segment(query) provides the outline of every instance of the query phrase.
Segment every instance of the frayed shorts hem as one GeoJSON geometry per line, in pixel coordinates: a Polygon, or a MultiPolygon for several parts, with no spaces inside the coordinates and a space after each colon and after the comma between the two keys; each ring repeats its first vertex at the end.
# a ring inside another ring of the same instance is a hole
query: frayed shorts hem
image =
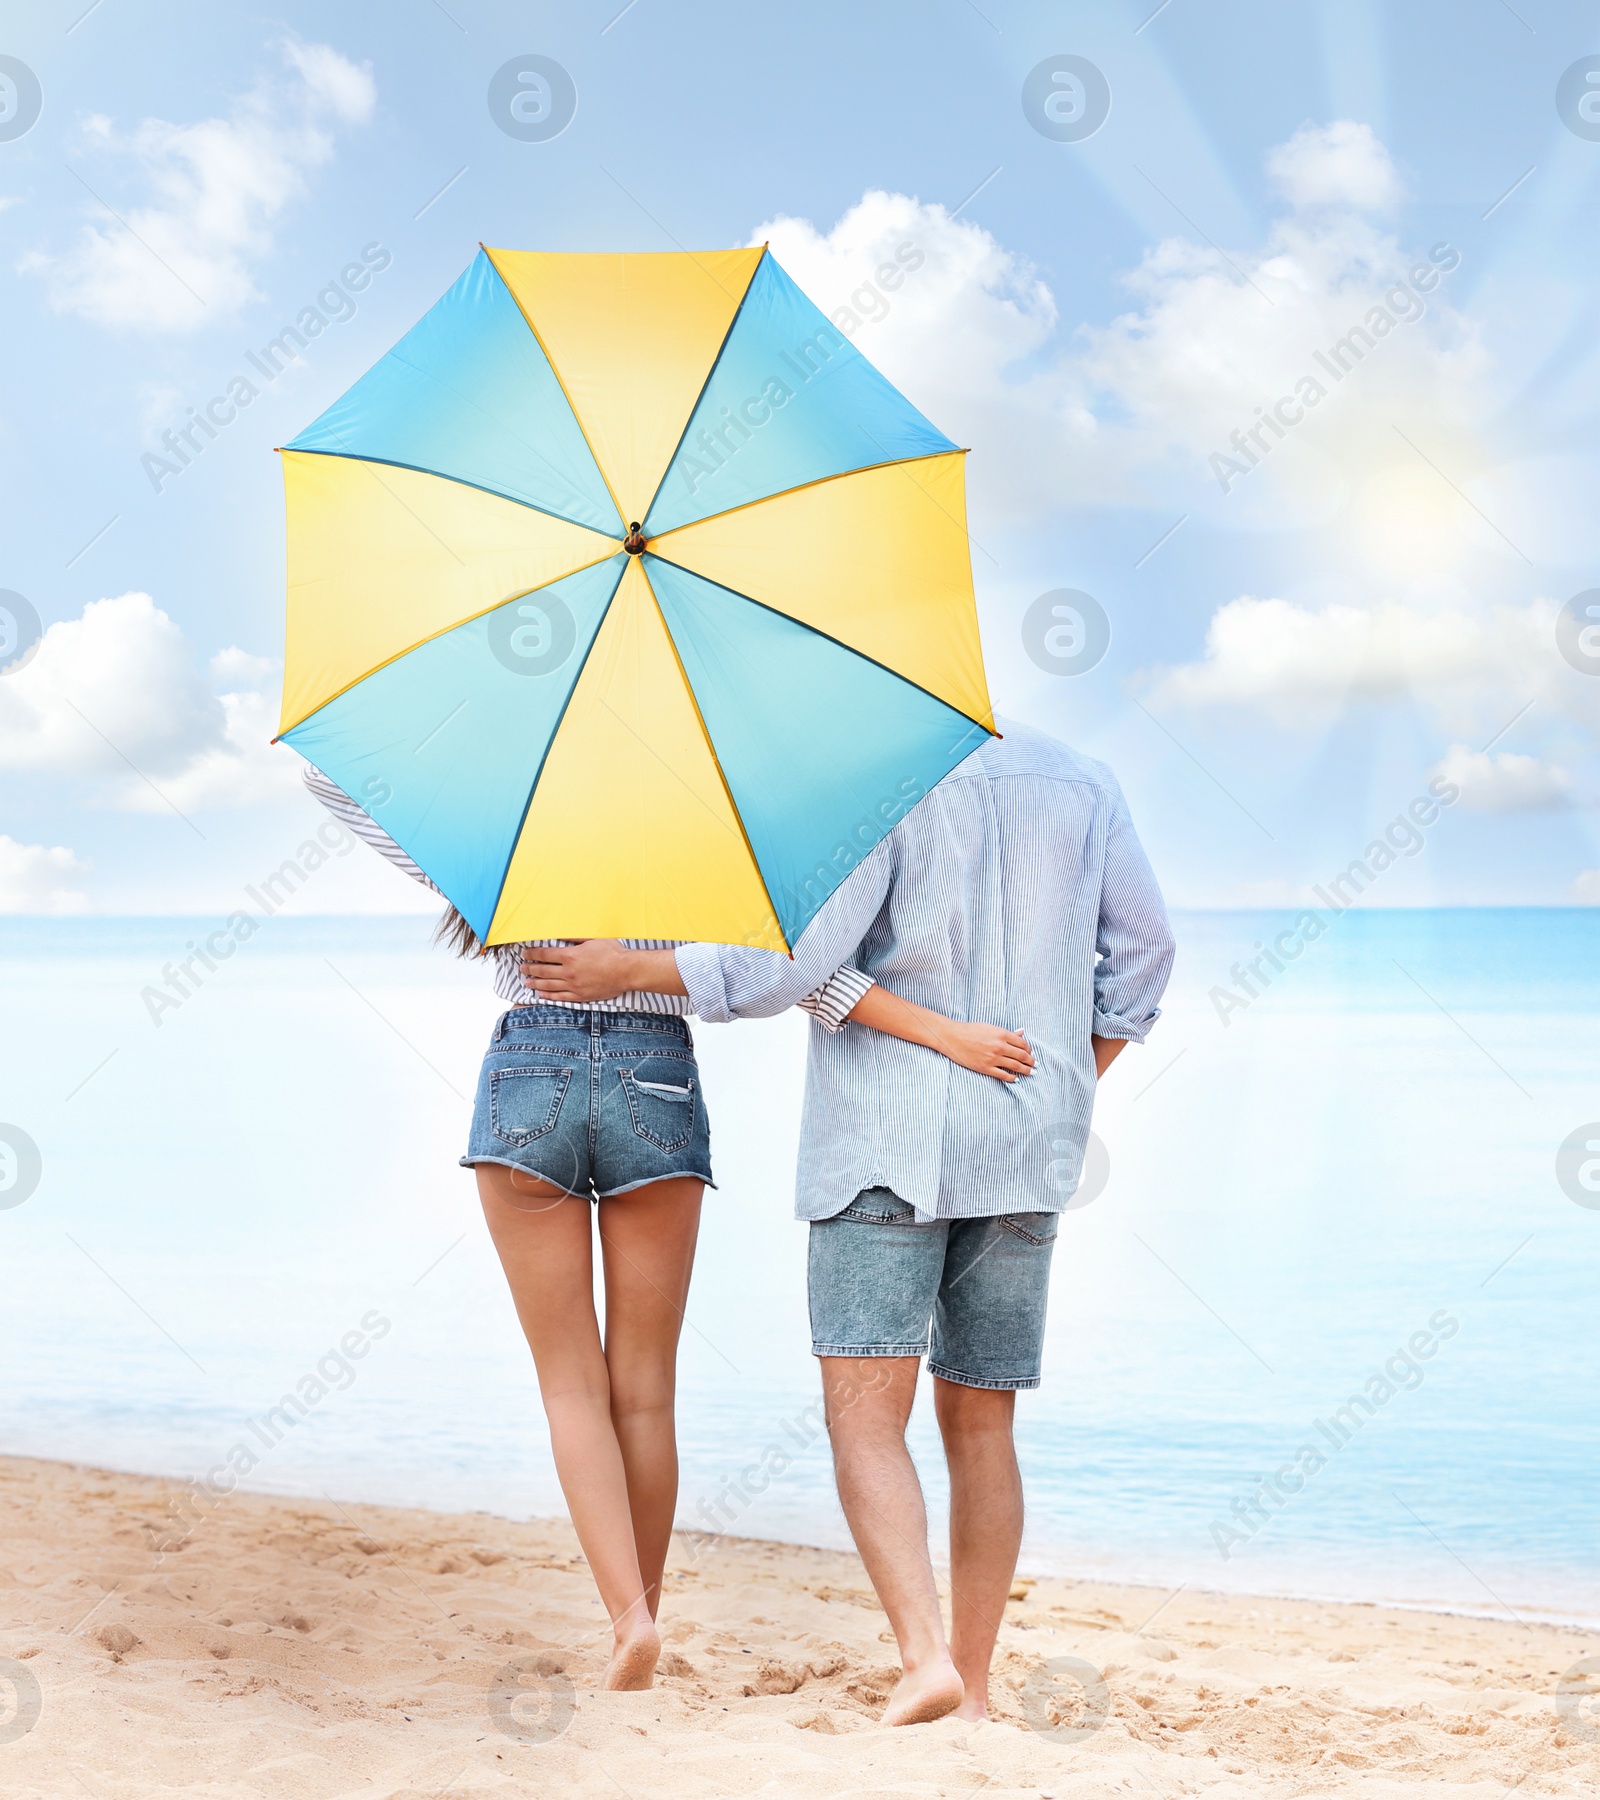
{"type": "Polygon", "coordinates": [[[708,1188],[715,1189],[717,1184],[700,1170],[686,1169],[655,1174],[597,1193],[583,1193],[564,1187],[539,1171],[530,1169],[524,1164],[507,1159],[480,1155],[460,1157],[458,1166],[471,1169],[480,1164],[490,1164],[512,1169],[557,1189],[565,1197],[584,1199],[593,1202],[599,1199],[617,1197],[662,1181],[685,1178],[698,1180],[708,1188]]]}
{"type": "Polygon", "coordinates": [[[591,1200],[595,1197],[591,1194],[581,1194],[522,1164],[509,1159],[486,1156],[464,1156],[459,1159],[459,1166],[465,1169],[474,1169],[480,1164],[504,1167],[544,1183],[553,1188],[563,1197],[591,1200]]]}
{"type": "Polygon", "coordinates": [[[613,1188],[600,1191],[597,1198],[617,1197],[660,1182],[677,1179],[693,1179],[702,1183],[704,1187],[715,1190],[717,1185],[704,1171],[693,1169],[682,1169],[653,1175],[613,1188]]]}

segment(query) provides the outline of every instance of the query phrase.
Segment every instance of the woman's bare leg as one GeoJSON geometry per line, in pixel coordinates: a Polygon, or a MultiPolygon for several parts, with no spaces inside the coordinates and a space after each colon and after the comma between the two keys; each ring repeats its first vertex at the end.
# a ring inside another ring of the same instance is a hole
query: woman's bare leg
{"type": "Polygon", "coordinates": [[[606,1296],[605,1357],[609,1372],[611,1417],[625,1470],[638,1564],[652,1618],[657,1613],[677,1498],[678,1471],[674,1413],[676,1356],[694,1257],[703,1184],[691,1177],[663,1181],[599,1202],[599,1220],[606,1296]]]}
{"type": "Polygon", "coordinates": [[[649,1687],[660,1650],[636,1550],[624,1462],[611,1419],[610,1383],[594,1305],[590,1204],[501,1165],[478,1164],[476,1172],[481,1202],[536,1366],[557,1471],[578,1538],[613,1627],[614,1647],[604,1685],[619,1688],[649,1687]]]}
{"type": "Polygon", "coordinates": [[[603,1348],[595,1311],[589,1203],[501,1165],[477,1166],[481,1203],[534,1358],[550,1429],[553,1454],[573,1523],[613,1625],[614,1647],[607,1687],[649,1687],[661,1646],[653,1624],[676,1500],[677,1468],[673,1407],[676,1350],[696,1242],[702,1185],[694,1179],[668,1180],[600,1203],[608,1324],[603,1348]]]}

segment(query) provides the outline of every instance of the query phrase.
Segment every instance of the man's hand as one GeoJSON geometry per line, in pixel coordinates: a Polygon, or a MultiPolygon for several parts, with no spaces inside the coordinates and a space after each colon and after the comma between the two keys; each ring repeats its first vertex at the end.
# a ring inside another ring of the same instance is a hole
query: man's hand
{"type": "Polygon", "coordinates": [[[629,949],[614,939],[591,939],[560,946],[526,946],[521,959],[522,976],[540,999],[583,1005],[614,998],[628,991],[648,991],[683,995],[685,990],[671,950],[643,951],[629,949]]]}

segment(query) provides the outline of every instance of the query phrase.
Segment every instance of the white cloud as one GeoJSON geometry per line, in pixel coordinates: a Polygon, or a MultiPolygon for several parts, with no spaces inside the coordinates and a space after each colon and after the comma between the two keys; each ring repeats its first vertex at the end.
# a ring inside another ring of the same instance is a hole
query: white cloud
{"type": "Polygon", "coordinates": [[[348,123],[363,124],[368,121],[376,103],[376,89],[369,64],[356,65],[325,44],[306,44],[290,41],[283,46],[285,57],[303,79],[309,104],[336,119],[348,123]]]}
{"type": "Polygon", "coordinates": [[[300,789],[300,761],[287,747],[270,743],[279,719],[275,696],[251,692],[228,692],[217,696],[224,716],[220,740],[195,750],[185,765],[173,776],[162,780],[159,795],[143,784],[125,788],[121,804],[129,811],[163,811],[169,802],[184,812],[242,806],[289,797],[300,789]]]}
{"type": "Polygon", "coordinates": [[[1600,905],[1600,870],[1588,870],[1579,873],[1574,879],[1569,892],[1569,896],[1573,903],[1581,905],[1600,905]]]}
{"type": "Polygon", "coordinates": [[[1281,599],[1244,596],[1220,606],[1209,623],[1203,660],[1154,672],[1147,697],[1158,707],[1255,707],[1281,725],[1319,728],[1332,710],[1349,703],[1416,696],[1452,730],[1474,729],[1514,694],[1554,694],[1562,705],[1579,705],[1590,696],[1574,692],[1554,651],[1555,605],[1546,599],[1477,613],[1458,606],[1328,604],[1317,608],[1281,599]]]}
{"type": "Polygon", "coordinates": [[[1278,190],[1296,207],[1345,206],[1382,212],[1396,205],[1403,192],[1388,152],[1366,124],[1345,120],[1323,127],[1307,125],[1269,153],[1265,167],[1278,190]]]}
{"type": "Polygon", "coordinates": [[[115,806],[128,810],[190,809],[248,804],[295,791],[295,759],[289,751],[268,746],[275,722],[271,699],[257,690],[275,665],[233,648],[212,659],[210,681],[201,674],[193,648],[176,623],[143,592],[89,603],[80,617],[51,625],[30,662],[0,683],[0,770],[30,771],[91,779],[115,806]]]}
{"type": "Polygon", "coordinates": [[[76,884],[90,869],[66,847],[22,844],[0,833],[0,914],[81,914],[90,910],[88,898],[76,884]]]}
{"type": "Polygon", "coordinates": [[[824,236],[808,221],[780,215],[757,228],[751,242],[770,241],[774,257],[830,316],[848,308],[856,318],[844,322],[862,348],[892,378],[935,380],[957,375],[964,390],[982,385],[971,376],[942,366],[951,361],[989,375],[1042,346],[1057,325],[1053,297],[1023,259],[1003,249],[987,231],[972,222],[956,219],[941,204],[925,204],[903,194],[870,189],[824,236]],[[892,283],[881,284],[877,275],[887,266],[892,283]]]}
{"type": "Polygon", "coordinates": [[[1438,462],[1470,467],[1473,396],[1486,361],[1475,335],[1446,297],[1457,252],[1442,245],[1438,264],[1411,252],[1359,209],[1329,205],[1290,213],[1276,222],[1261,250],[1228,254],[1175,238],[1155,247],[1126,282],[1142,305],[1105,326],[1086,326],[1058,377],[1099,422],[1095,459],[1115,481],[1114,498],[1166,496],[1232,527],[1281,528],[1345,517],[1357,547],[1382,569],[1444,566],[1468,553],[1478,520],[1396,431],[1397,423],[1438,462]]]}
{"type": "Polygon", "coordinates": [[[245,651],[235,646],[218,651],[209,661],[208,672],[214,684],[219,687],[259,687],[278,667],[272,660],[245,651]]]}
{"type": "Polygon", "coordinates": [[[1389,152],[1368,125],[1342,120],[1303,126],[1265,158],[1280,209],[1259,238],[1213,246],[1184,227],[1124,273],[1127,308],[1116,316],[1066,320],[1038,270],[977,224],[906,194],[872,191],[830,225],[777,217],[756,230],[804,289],[944,432],[975,451],[968,464],[974,539],[1047,522],[1064,507],[1133,507],[1220,531],[1324,528],[1292,593],[1208,596],[1204,651],[1181,639],[1168,667],[1148,670],[1140,695],[1154,708],[1231,709],[1247,731],[1265,719],[1297,731],[1320,730],[1350,704],[1413,709],[1460,765],[1465,805],[1515,811],[1591,804],[1600,680],[1584,680],[1558,654],[1553,626],[1562,595],[1531,597],[1516,550],[1539,566],[1588,566],[1600,553],[1600,510],[1588,504],[1600,463],[1580,447],[1513,461],[1490,436],[1525,372],[1497,370],[1483,331],[1517,352],[1525,322],[1498,311],[1487,268],[1399,210],[1405,186],[1389,152]],[[919,265],[886,287],[878,275],[904,245],[919,265]],[[1278,433],[1261,416],[1288,394],[1293,404],[1278,433]],[[1211,459],[1222,453],[1241,466],[1224,483],[1211,459]]]}
{"type": "Polygon", "coordinates": [[[87,176],[125,214],[131,233],[94,205],[75,245],[64,253],[33,252],[21,266],[46,278],[53,306],[110,327],[181,333],[214,322],[258,297],[251,268],[272,249],[270,226],[287,204],[305,191],[307,175],[334,155],[333,127],[364,124],[373,112],[375,89],[369,67],[352,64],[327,45],[285,45],[286,76],[266,79],[232,103],[227,115],[185,125],[149,117],[128,133],[100,114],[84,122],[87,176]],[[151,197],[142,204],[119,204],[118,165],[132,173],[151,197]]]}
{"type": "MultiPolygon", "coordinates": [[[[808,220],[779,216],[756,228],[751,243],[768,241],[779,263],[891,381],[957,443],[981,447],[982,480],[1012,466],[1019,432],[1032,447],[1063,440],[1059,396],[1052,385],[1018,380],[1015,366],[1047,347],[1057,326],[1057,310],[1049,290],[1023,258],[1003,248],[984,228],[905,194],[870,190],[824,234],[808,220]],[[878,272],[886,267],[903,278],[891,287],[880,282],[878,272]]],[[[1076,423],[1079,435],[1093,433],[1093,419],[1086,416],[1076,423]]]]}
{"type": "Polygon", "coordinates": [[[116,752],[154,778],[174,772],[185,764],[198,743],[222,736],[222,709],[195,666],[192,650],[179,627],[144,593],[134,592],[88,604],[80,618],[51,624],[31,662],[0,683],[0,768],[91,775],[125,767],[116,752]]]}
{"type": "Polygon", "coordinates": [[[1502,814],[1560,810],[1578,804],[1573,780],[1566,771],[1529,754],[1472,751],[1466,744],[1452,745],[1429,775],[1453,782],[1461,791],[1461,804],[1471,810],[1502,814]]]}
{"type": "MultiPolygon", "coordinates": [[[[903,194],[870,191],[826,233],[807,221],[777,217],[756,230],[810,296],[837,318],[847,306],[862,319],[853,341],[949,435],[974,449],[969,473],[979,520],[1036,519],[1068,503],[1175,504],[1208,511],[1228,526],[1277,528],[1350,510],[1352,534],[1383,569],[1430,568],[1473,553],[1473,534],[1489,530],[1394,431],[1397,421],[1442,464],[1468,470],[1480,461],[1469,424],[1487,361],[1472,329],[1449,301],[1450,273],[1395,237],[1382,218],[1401,190],[1387,153],[1368,128],[1345,121],[1299,132],[1268,159],[1288,207],[1258,247],[1221,250],[1177,236],[1158,243],[1124,279],[1135,307],[1105,324],[1082,323],[1063,341],[1053,295],[1029,264],[975,224],[903,194]],[[1258,416],[1311,377],[1324,392],[1289,432],[1274,437],[1258,416]],[[1229,451],[1231,434],[1255,429],[1254,468],[1224,491],[1208,458],[1229,451]],[[892,293],[879,289],[876,270],[909,243],[924,259],[892,293]],[[1342,378],[1314,361],[1354,330],[1368,334],[1342,378]],[[1411,283],[1419,266],[1426,293],[1411,283]]],[[[1460,257],[1444,248],[1438,262],[1455,267],[1460,257]]]]}
{"type": "Polygon", "coordinates": [[[1310,605],[1245,596],[1217,608],[1208,627],[1202,658],[1145,673],[1142,698],[1156,711],[1226,709],[1264,719],[1288,733],[1322,733],[1346,707],[1405,705],[1453,742],[1429,774],[1455,782],[1466,810],[1490,814],[1545,813],[1593,805],[1595,736],[1600,732],[1600,683],[1572,671],[1556,650],[1556,602],[1543,597],[1522,605],[1483,606],[1404,603],[1310,605]]]}

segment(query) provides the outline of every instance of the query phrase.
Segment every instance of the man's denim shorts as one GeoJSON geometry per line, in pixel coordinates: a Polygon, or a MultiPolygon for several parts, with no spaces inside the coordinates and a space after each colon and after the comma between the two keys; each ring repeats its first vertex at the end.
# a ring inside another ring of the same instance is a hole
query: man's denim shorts
{"type": "Polygon", "coordinates": [[[1022,1213],[916,1222],[913,1208],[887,1188],[864,1189],[842,1213],[810,1225],[808,1285],[814,1356],[929,1356],[929,1372],[958,1385],[997,1389],[1029,1389],[1039,1386],[1051,1256],[1059,1221],[1056,1213],[1022,1213]]]}
{"type": "Polygon", "coordinates": [[[676,1016],[537,1005],[511,1009],[498,1020],[479,1075],[465,1166],[495,1162],[543,1179],[575,1196],[604,1199],[671,1177],[693,1177],[711,1186],[709,1123],[687,1022],[676,1016]]]}

